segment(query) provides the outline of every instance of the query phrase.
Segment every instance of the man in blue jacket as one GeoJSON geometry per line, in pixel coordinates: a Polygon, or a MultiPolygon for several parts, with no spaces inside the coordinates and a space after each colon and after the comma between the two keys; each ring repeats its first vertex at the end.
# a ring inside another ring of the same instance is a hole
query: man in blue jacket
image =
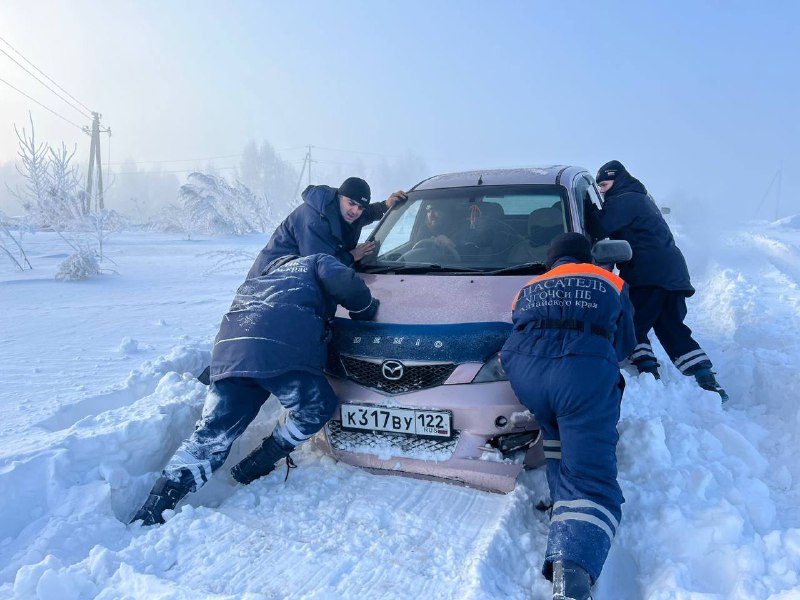
{"type": "Polygon", "coordinates": [[[590,598],[590,588],[600,574],[621,517],[622,493],[617,481],[616,447],[618,440],[617,425],[624,382],[617,363],[628,355],[635,345],[631,306],[625,281],[612,273],[592,264],[591,247],[587,238],[578,233],[565,233],[555,237],[548,248],[547,263],[549,271],[525,284],[512,305],[513,330],[501,352],[502,365],[518,398],[535,416],[542,429],[548,483],[553,504],[543,575],[553,582],[554,600],[585,600],[590,598]]]}
{"type": "Polygon", "coordinates": [[[682,374],[694,377],[701,388],[719,393],[723,402],[729,398],[718,383],[712,370],[712,362],[692,336],[691,329],[683,322],[687,313],[686,298],[694,294],[686,262],[675,242],[669,227],[643,184],[631,175],[619,161],[613,160],[600,167],[596,180],[605,199],[602,208],[594,215],[604,235],[616,239],[628,240],[633,252],[633,258],[620,266],[620,275],[630,286],[630,296],[635,309],[634,320],[636,329],[637,345],[630,358],[640,373],[647,372],[659,380],[658,363],[647,335],[652,328],[672,361],[682,374]]]}
{"type": "Polygon", "coordinates": [[[284,256],[274,260],[259,274],[246,280],[239,289],[228,312],[224,315],[212,352],[210,379],[212,383],[197,430],[180,446],[168,463],[143,506],[132,519],[147,525],[163,523],[162,512],[174,508],[185,495],[200,488],[225,461],[233,443],[255,418],[260,408],[272,392],[287,410],[272,433],[255,450],[232,469],[233,478],[245,485],[271,472],[277,463],[323,427],[337,407],[337,399],[323,372],[332,322],[338,303],[350,310],[350,318],[368,320],[375,318],[379,302],[353,270],[328,254],[314,254],[306,257],[284,256]]]}
{"type": "Polygon", "coordinates": [[[362,179],[350,176],[337,188],[321,185],[307,187],[302,195],[303,203],[298,207],[281,223],[255,261],[248,275],[252,277],[277,257],[286,255],[305,256],[316,253],[330,254],[337,257],[345,265],[350,266],[374,249],[374,243],[357,244],[362,228],[379,219],[398,202],[406,200],[406,194],[401,191],[393,193],[383,202],[370,204],[371,193],[369,185],[362,179]]]}

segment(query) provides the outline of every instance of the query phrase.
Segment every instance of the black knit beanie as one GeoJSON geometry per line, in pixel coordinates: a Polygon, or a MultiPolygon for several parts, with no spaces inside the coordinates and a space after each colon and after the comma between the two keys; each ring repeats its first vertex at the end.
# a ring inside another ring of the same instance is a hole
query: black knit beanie
{"type": "Polygon", "coordinates": [[[604,164],[599,170],[596,177],[596,182],[600,183],[604,181],[613,181],[622,172],[626,171],[625,167],[618,160],[613,160],[604,164]]]}
{"type": "Polygon", "coordinates": [[[361,206],[365,207],[369,204],[371,196],[370,188],[365,180],[355,177],[349,177],[340,185],[337,191],[339,195],[344,196],[352,200],[361,206]]]}
{"type": "Polygon", "coordinates": [[[547,257],[547,269],[551,268],[554,263],[561,258],[566,256],[574,258],[583,263],[592,263],[591,245],[588,239],[582,234],[573,232],[568,232],[556,236],[551,242],[548,248],[547,257]]]}

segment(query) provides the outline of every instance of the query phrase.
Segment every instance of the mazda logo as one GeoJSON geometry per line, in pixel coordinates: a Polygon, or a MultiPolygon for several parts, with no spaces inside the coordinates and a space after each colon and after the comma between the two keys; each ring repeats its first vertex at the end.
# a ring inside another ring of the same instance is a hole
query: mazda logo
{"type": "Polygon", "coordinates": [[[401,362],[393,360],[387,360],[382,363],[381,371],[384,378],[391,381],[396,381],[402,378],[404,374],[404,366],[401,362]]]}

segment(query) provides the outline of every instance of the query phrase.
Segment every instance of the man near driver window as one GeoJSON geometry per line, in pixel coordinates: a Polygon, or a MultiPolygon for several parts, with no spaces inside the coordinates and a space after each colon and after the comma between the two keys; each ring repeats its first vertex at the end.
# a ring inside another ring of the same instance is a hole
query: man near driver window
{"type": "Polygon", "coordinates": [[[547,261],[548,271],[527,283],[515,298],[512,310],[513,330],[501,352],[502,365],[518,398],[535,416],[542,429],[548,483],[553,504],[543,575],[553,582],[553,600],[585,600],[590,598],[590,588],[599,576],[620,521],[623,498],[617,479],[616,447],[618,440],[617,425],[624,382],[617,364],[631,352],[636,343],[627,285],[619,276],[592,264],[591,246],[587,238],[578,233],[565,233],[554,238],[548,249],[547,261]]]}
{"type": "Polygon", "coordinates": [[[261,272],[265,266],[278,257],[287,255],[304,256],[317,253],[329,254],[338,258],[345,265],[350,266],[374,250],[374,242],[358,244],[362,228],[379,219],[398,202],[406,200],[406,194],[401,191],[394,192],[383,202],[370,204],[371,189],[365,180],[355,177],[349,177],[337,188],[322,185],[308,186],[302,194],[303,202],[280,224],[256,259],[248,275],[248,279],[261,272]]]}
{"type": "Polygon", "coordinates": [[[231,469],[231,473],[238,482],[247,484],[271,472],[277,463],[323,427],[333,413],[339,401],[323,373],[333,317],[339,304],[349,310],[351,319],[371,320],[376,316],[379,302],[353,270],[328,254],[314,254],[306,257],[286,256],[275,259],[257,276],[248,278],[239,288],[229,310],[224,316],[213,347],[210,371],[211,385],[197,430],[183,442],[165,467],[145,503],[132,519],[147,525],[163,522],[162,512],[175,507],[184,496],[199,489],[225,461],[233,443],[251,423],[270,394],[274,394],[286,410],[272,433],[248,456],[231,469]]]}
{"type": "Polygon", "coordinates": [[[602,209],[594,211],[593,217],[599,224],[603,235],[628,241],[633,251],[632,259],[620,265],[620,274],[631,287],[630,294],[635,310],[634,320],[636,329],[637,345],[630,358],[640,373],[649,373],[659,380],[658,363],[647,335],[652,329],[673,363],[683,375],[693,376],[701,388],[718,393],[724,403],[729,397],[718,382],[712,369],[712,361],[692,336],[692,331],[684,322],[687,312],[686,299],[695,293],[684,256],[675,243],[669,227],[643,184],[631,175],[619,161],[613,160],[603,165],[598,172],[596,180],[604,199],[602,209]]]}

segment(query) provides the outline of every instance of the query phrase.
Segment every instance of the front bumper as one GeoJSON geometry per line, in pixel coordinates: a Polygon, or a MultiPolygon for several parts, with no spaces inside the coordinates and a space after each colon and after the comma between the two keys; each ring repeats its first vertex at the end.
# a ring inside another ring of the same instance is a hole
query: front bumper
{"type": "Polygon", "coordinates": [[[381,473],[442,480],[494,492],[508,493],[514,489],[517,477],[524,467],[532,468],[545,462],[540,439],[526,452],[524,462],[503,458],[499,451],[489,445],[490,441],[502,435],[539,430],[533,418],[517,400],[507,381],[476,384],[446,384],[412,393],[389,396],[344,379],[331,378],[330,382],[340,400],[344,402],[384,406],[449,411],[453,414],[452,427],[454,434],[451,440],[433,440],[408,435],[365,432],[346,432],[341,429],[341,415],[338,409],[329,423],[316,439],[317,444],[325,451],[340,461],[381,473]],[[498,416],[506,419],[503,427],[497,425],[498,416]]]}

